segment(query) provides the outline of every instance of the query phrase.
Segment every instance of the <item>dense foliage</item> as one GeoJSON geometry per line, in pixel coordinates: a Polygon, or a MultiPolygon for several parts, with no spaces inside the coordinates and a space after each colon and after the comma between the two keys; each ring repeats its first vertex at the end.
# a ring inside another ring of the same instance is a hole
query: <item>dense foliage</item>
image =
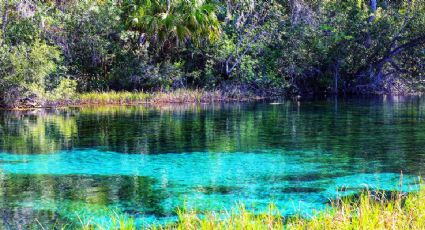
{"type": "Polygon", "coordinates": [[[423,79],[425,67],[425,0],[343,0],[291,0],[287,1],[259,0],[81,0],[64,1],[3,0],[0,4],[0,95],[2,104],[16,106],[22,103],[42,103],[47,100],[71,99],[74,91],[167,91],[180,88],[201,88],[207,90],[221,90],[228,93],[249,92],[262,96],[329,93],[408,93],[421,92],[425,83],[423,79]]]}

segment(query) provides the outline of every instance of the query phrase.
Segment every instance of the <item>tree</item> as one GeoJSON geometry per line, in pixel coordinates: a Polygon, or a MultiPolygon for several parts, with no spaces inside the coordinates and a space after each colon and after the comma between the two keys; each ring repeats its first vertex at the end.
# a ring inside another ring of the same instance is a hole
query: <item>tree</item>
{"type": "Polygon", "coordinates": [[[138,31],[140,34],[139,41],[142,45],[147,42],[158,45],[159,48],[168,49],[187,43],[192,42],[199,46],[206,41],[212,41],[217,40],[220,33],[220,24],[216,15],[216,6],[200,0],[189,0],[191,1],[179,0],[174,1],[168,0],[127,0],[124,5],[126,22],[129,29],[138,31]]]}

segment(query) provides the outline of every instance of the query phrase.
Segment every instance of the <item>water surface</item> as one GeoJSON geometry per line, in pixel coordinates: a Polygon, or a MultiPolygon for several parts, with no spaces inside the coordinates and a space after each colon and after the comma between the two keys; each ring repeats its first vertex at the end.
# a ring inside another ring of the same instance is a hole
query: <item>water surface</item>
{"type": "Polygon", "coordinates": [[[425,100],[420,98],[381,97],[377,98],[326,100],[299,102],[288,101],[276,104],[265,103],[196,105],[177,105],[166,107],[94,107],[42,110],[22,112],[0,111],[0,228],[13,229],[25,229],[29,226],[38,226],[35,220],[44,226],[59,225],[66,223],[78,222],[78,218],[87,218],[95,222],[102,222],[113,211],[123,216],[134,217],[139,225],[174,221],[176,209],[184,206],[206,211],[229,209],[243,203],[250,209],[261,212],[273,201],[284,215],[299,213],[308,217],[315,210],[323,209],[328,201],[338,196],[356,192],[369,188],[414,190],[417,179],[425,170],[425,100]]]}

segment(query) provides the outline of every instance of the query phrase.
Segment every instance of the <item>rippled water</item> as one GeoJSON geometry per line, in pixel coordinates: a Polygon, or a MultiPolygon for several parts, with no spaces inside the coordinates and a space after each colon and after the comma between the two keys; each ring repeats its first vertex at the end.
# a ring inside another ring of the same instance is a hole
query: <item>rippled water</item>
{"type": "Polygon", "coordinates": [[[78,223],[78,218],[86,218],[96,222],[102,222],[114,211],[123,216],[135,217],[139,225],[171,221],[175,220],[175,209],[184,206],[201,210],[216,210],[229,209],[243,202],[248,208],[260,212],[273,201],[285,216],[296,213],[311,215],[314,210],[323,209],[328,201],[338,196],[358,192],[366,187],[393,190],[399,189],[414,190],[417,179],[425,170],[425,100],[420,98],[381,97],[375,98],[327,100],[302,102],[208,105],[176,105],[168,107],[100,107],[29,111],[25,112],[0,111],[0,228],[13,229],[25,229],[31,226],[50,226],[73,222],[78,223]]]}

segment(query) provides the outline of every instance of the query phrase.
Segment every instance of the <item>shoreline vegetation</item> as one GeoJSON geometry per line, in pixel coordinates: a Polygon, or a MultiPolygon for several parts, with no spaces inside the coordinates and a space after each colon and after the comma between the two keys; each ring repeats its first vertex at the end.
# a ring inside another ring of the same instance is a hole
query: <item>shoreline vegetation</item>
{"type": "Polygon", "coordinates": [[[269,98],[270,97],[259,96],[249,93],[243,93],[239,92],[235,94],[226,93],[220,90],[208,91],[196,89],[195,90],[185,89],[179,89],[174,91],[164,92],[154,92],[150,93],[140,92],[121,92],[83,93],[78,95],[76,102],[80,104],[101,104],[105,105],[112,104],[119,104],[126,105],[130,104],[151,103],[165,104],[182,103],[212,103],[210,102],[251,101],[269,98]]]}
{"type": "Polygon", "coordinates": [[[59,99],[53,100],[49,99],[45,100],[35,100],[28,98],[23,99],[13,107],[3,107],[3,109],[17,110],[21,110],[41,108],[50,108],[74,106],[87,106],[98,105],[102,106],[115,105],[148,105],[152,104],[159,105],[184,104],[194,104],[224,102],[241,102],[265,100],[279,97],[267,96],[261,96],[250,93],[245,93],[239,92],[230,94],[229,92],[224,92],[221,90],[208,91],[199,89],[177,89],[177,90],[165,92],[132,92],[124,91],[118,92],[114,91],[104,92],[94,92],[78,93],[67,99],[59,99]]]}
{"type": "MultiPolygon", "coordinates": [[[[286,218],[281,216],[275,205],[270,205],[266,212],[259,214],[255,214],[242,206],[226,212],[212,212],[206,213],[183,209],[177,211],[178,219],[175,223],[147,227],[143,229],[163,230],[167,229],[183,229],[187,230],[204,229],[290,229],[296,230],[301,229],[405,229],[425,229],[425,189],[421,185],[419,191],[410,193],[382,191],[370,191],[366,190],[358,195],[347,196],[331,202],[329,208],[318,212],[310,218],[306,218],[298,216],[294,216],[286,218]]],[[[110,217],[109,222],[118,227],[112,229],[129,230],[140,229],[135,226],[135,220],[131,218],[121,217],[116,214],[110,217]]],[[[81,222],[80,230],[91,230],[98,229],[102,230],[111,229],[110,227],[96,225],[89,221],[81,222]]]]}
{"type": "MultiPolygon", "coordinates": [[[[7,110],[27,110],[45,108],[55,108],[77,106],[111,106],[150,105],[167,105],[190,104],[202,104],[236,102],[249,102],[269,100],[279,99],[292,100],[300,100],[312,98],[316,98],[317,96],[309,95],[303,96],[299,95],[295,96],[275,95],[265,93],[257,94],[250,92],[244,92],[240,91],[234,92],[226,92],[222,90],[214,90],[210,91],[199,89],[179,89],[171,91],[141,92],[119,91],[97,92],[91,92],[75,93],[71,96],[65,99],[47,99],[43,100],[39,99],[25,98],[11,106],[0,106],[0,109],[7,110]]],[[[402,96],[421,96],[422,93],[403,94],[402,96]]],[[[367,94],[377,96],[382,94],[367,94]]],[[[326,95],[322,95],[324,98],[326,95]]]]}

